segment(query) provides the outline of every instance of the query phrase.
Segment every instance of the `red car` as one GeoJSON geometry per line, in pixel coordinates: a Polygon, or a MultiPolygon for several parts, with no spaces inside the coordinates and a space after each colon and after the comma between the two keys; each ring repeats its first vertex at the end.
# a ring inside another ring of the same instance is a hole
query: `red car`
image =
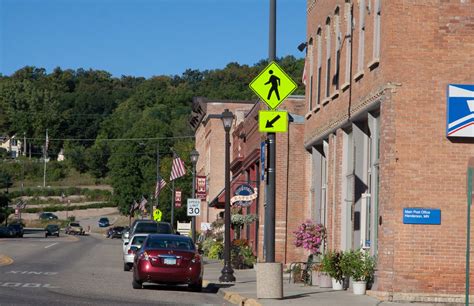
{"type": "Polygon", "coordinates": [[[136,254],[134,259],[133,280],[132,285],[134,289],[141,289],[144,283],[173,284],[187,284],[190,289],[194,291],[202,291],[203,266],[201,258],[191,238],[183,236],[168,234],[150,234],[143,243],[141,248],[136,254]]]}

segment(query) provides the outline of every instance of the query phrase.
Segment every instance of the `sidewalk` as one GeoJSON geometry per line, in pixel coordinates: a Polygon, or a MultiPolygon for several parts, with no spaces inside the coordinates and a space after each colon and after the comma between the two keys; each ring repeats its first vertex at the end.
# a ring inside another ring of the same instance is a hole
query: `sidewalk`
{"type": "Polygon", "coordinates": [[[355,295],[350,291],[334,291],[328,288],[322,288],[310,286],[305,286],[299,283],[288,283],[289,274],[284,274],[283,287],[284,298],[280,300],[276,299],[257,299],[256,271],[252,269],[246,270],[234,270],[234,275],[236,278],[236,282],[232,284],[224,283],[218,281],[223,265],[222,263],[214,260],[206,260],[206,264],[204,268],[204,286],[213,287],[218,287],[218,294],[231,303],[238,305],[246,305],[250,306],[257,305],[269,305],[273,306],[284,305],[305,306],[303,305],[320,306],[332,305],[345,306],[360,306],[393,305],[397,306],[408,305],[435,305],[439,306],[441,304],[411,303],[404,303],[382,302],[366,295],[362,296],[355,295]]]}

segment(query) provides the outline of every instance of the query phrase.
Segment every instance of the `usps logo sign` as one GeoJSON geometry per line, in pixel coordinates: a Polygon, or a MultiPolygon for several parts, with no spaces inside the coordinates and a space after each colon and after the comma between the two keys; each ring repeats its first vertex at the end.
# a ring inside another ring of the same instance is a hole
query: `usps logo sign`
{"type": "Polygon", "coordinates": [[[462,85],[450,84],[448,87],[447,112],[447,137],[474,137],[474,85],[462,85]]]}

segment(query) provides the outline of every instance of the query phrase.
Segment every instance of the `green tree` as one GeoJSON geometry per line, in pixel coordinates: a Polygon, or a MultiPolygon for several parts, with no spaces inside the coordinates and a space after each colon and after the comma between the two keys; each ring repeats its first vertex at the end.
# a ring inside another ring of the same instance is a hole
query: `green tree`
{"type": "Polygon", "coordinates": [[[10,188],[13,184],[12,176],[7,172],[3,170],[0,170],[0,188],[5,188],[7,193],[8,193],[8,188],[10,188]]]}

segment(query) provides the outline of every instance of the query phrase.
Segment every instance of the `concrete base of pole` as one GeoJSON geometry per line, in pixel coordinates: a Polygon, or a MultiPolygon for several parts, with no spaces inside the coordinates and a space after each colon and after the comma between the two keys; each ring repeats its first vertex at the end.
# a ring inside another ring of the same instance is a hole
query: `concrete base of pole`
{"type": "Polygon", "coordinates": [[[283,299],[283,267],[281,263],[257,263],[257,298],[268,299],[283,299]]]}

